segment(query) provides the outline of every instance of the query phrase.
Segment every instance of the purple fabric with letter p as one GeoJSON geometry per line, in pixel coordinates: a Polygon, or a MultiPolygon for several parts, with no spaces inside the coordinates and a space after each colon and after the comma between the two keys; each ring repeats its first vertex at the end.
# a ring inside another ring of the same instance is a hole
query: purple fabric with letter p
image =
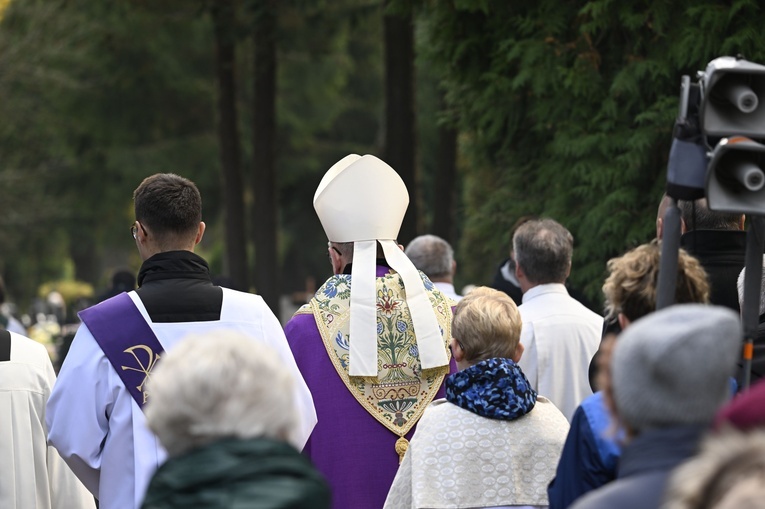
{"type": "Polygon", "coordinates": [[[148,399],[148,394],[145,390],[145,383],[149,380],[150,373],[164,350],[156,336],[128,294],[124,292],[118,295],[80,312],[79,316],[99,345],[135,401],[141,409],[148,399]]]}

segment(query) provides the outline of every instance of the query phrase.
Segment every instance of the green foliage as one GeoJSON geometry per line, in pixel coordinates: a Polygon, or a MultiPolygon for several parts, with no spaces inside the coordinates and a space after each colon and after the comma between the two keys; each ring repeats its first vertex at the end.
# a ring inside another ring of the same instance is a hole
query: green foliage
{"type": "Polygon", "coordinates": [[[466,215],[460,252],[461,268],[474,282],[487,282],[497,261],[507,253],[510,227],[521,215],[534,214],[556,218],[571,230],[576,240],[572,282],[594,298],[599,298],[606,260],[653,236],[656,210],[665,181],[665,170],[681,75],[703,69],[708,61],[720,55],[741,53],[753,61],[765,61],[765,33],[760,29],[765,17],[755,1],[661,0],[642,2],[540,0],[536,1],[423,1],[429,41],[429,58],[440,66],[450,105],[463,132],[462,146],[466,159],[464,195],[466,215]]]}
{"type": "Polygon", "coordinates": [[[322,1],[318,0],[294,0],[281,5],[279,39],[277,43],[279,68],[277,109],[278,123],[277,160],[280,212],[280,240],[279,253],[285,269],[283,273],[285,291],[303,290],[307,276],[322,281],[332,272],[326,257],[326,237],[311,206],[316,187],[325,171],[339,159],[350,153],[379,153],[378,133],[382,108],[382,8],[380,2],[365,0],[322,1]]]}
{"type": "Polygon", "coordinates": [[[109,268],[127,264],[135,248],[126,230],[132,219],[131,192],[144,176],[161,171],[178,172],[196,181],[206,198],[206,214],[212,222],[219,206],[213,109],[214,88],[211,57],[212,37],[208,19],[200,15],[199,7],[180,2],[163,2],[164,9],[150,9],[139,2],[96,2],[88,0],[26,0],[11,3],[0,25],[0,119],[0,179],[6,192],[0,210],[0,224],[4,239],[0,270],[8,281],[10,295],[22,304],[42,282],[63,277],[68,262],[74,262],[76,277],[95,284],[109,268]]]}

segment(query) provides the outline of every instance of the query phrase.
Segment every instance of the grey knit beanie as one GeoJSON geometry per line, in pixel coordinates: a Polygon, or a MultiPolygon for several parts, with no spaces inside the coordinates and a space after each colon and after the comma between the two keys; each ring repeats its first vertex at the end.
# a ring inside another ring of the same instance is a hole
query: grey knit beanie
{"type": "Polygon", "coordinates": [[[684,304],[674,306],[652,313],[630,325],[619,337],[615,346],[612,361],[612,387],[615,405],[620,418],[626,425],[638,432],[645,429],[688,424],[703,424],[711,421],[719,407],[731,394],[730,381],[735,369],[736,361],[740,354],[742,333],[738,316],[727,308],[697,304],[684,304]]]}

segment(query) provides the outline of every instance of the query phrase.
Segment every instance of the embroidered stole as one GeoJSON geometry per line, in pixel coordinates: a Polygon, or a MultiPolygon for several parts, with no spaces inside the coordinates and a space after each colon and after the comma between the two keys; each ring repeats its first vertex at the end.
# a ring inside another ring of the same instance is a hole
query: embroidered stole
{"type": "MultiPolygon", "coordinates": [[[[320,288],[310,302],[297,312],[313,314],[328,355],[347,389],[369,414],[398,436],[395,449],[401,460],[409,444],[404,437],[418,421],[425,409],[434,398],[449,370],[449,365],[422,371],[410,312],[406,303],[404,286],[401,277],[394,272],[376,278],[377,298],[376,305],[377,321],[378,377],[352,377],[348,375],[351,276],[346,274],[335,275],[320,288]]],[[[445,348],[449,357],[448,344],[451,338],[452,309],[449,300],[420,272],[432,307],[435,311],[445,348]]]]}
{"type": "Polygon", "coordinates": [[[158,339],[128,294],[124,292],[116,296],[80,312],[79,316],[89,330],[120,377],[128,391],[142,410],[149,397],[145,384],[149,380],[151,372],[164,350],[158,339]]]}

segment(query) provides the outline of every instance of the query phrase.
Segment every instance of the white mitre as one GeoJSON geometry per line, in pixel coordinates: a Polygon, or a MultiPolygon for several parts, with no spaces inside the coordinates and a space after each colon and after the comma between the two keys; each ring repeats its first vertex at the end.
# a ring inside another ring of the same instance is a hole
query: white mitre
{"type": "Polygon", "coordinates": [[[415,332],[422,368],[426,369],[448,365],[448,359],[438,323],[423,282],[417,270],[397,244],[396,240],[409,202],[409,196],[403,180],[389,165],[372,155],[361,156],[353,154],[345,157],[332,166],[323,177],[314,196],[314,207],[330,242],[342,243],[354,242],[352,270],[350,332],[349,375],[377,377],[376,255],[378,241],[382,247],[386,261],[402,278],[415,332]]]}

